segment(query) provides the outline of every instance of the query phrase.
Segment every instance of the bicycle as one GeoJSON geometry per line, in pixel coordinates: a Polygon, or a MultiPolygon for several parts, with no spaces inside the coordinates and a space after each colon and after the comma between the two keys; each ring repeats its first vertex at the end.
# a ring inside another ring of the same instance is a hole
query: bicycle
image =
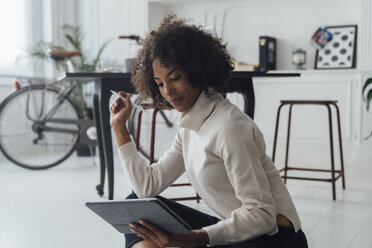
{"type": "MultiPolygon", "coordinates": [[[[89,145],[91,154],[93,153],[93,148],[96,144],[96,140],[90,139],[87,135],[87,130],[94,126],[91,109],[87,107],[85,100],[78,83],[64,84],[41,78],[18,77],[14,85],[15,89],[9,93],[7,97],[0,103],[0,150],[4,153],[5,157],[15,164],[27,169],[38,170],[50,168],[59,164],[68,158],[75,149],[79,142],[89,145]],[[77,99],[72,98],[73,92],[77,92],[77,99]],[[79,108],[78,103],[84,105],[79,108]]],[[[63,52],[65,53],[50,55],[56,57],[56,59],[65,59],[79,54],[75,52],[63,52]]]]}

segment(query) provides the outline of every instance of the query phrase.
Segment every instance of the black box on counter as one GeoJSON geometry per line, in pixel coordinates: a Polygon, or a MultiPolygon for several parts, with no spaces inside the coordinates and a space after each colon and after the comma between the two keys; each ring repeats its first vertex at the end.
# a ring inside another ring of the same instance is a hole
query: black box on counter
{"type": "Polygon", "coordinates": [[[259,39],[259,70],[262,71],[275,70],[276,68],[276,39],[272,37],[266,36],[260,36],[259,39]]]}

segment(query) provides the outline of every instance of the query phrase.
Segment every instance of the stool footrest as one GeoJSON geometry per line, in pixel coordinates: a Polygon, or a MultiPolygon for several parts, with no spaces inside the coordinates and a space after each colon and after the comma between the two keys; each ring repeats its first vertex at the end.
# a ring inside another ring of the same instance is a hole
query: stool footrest
{"type": "Polygon", "coordinates": [[[198,197],[194,196],[195,197],[188,197],[174,198],[170,198],[170,200],[177,201],[183,201],[192,200],[196,200],[198,201],[202,198],[198,197]]]}
{"type": "MultiPolygon", "coordinates": [[[[299,170],[306,171],[323,172],[332,172],[332,170],[328,169],[313,169],[309,168],[295,167],[286,167],[288,168],[283,168],[278,171],[281,172],[287,170],[299,170]]],[[[334,172],[339,173],[343,172],[341,171],[343,170],[334,170],[334,172]]]]}
{"type": "Polygon", "coordinates": [[[323,178],[325,179],[321,178],[307,177],[303,177],[287,176],[281,176],[282,178],[287,179],[293,179],[304,180],[317,181],[321,181],[330,182],[337,181],[342,175],[342,173],[338,174],[334,179],[330,178],[323,178]]]}
{"type": "Polygon", "coordinates": [[[176,186],[191,186],[191,184],[189,183],[178,183],[170,185],[173,187],[176,186]]]}
{"type": "MultiPolygon", "coordinates": [[[[181,201],[196,200],[199,204],[200,199],[201,199],[199,195],[197,194],[196,196],[190,197],[185,197],[171,198],[169,199],[176,201],[181,201]]],[[[171,187],[175,187],[176,185],[176,187],[185,186],[191,186],[191,184],[189,183],[175,183],[171,185],[171,187]]]]}

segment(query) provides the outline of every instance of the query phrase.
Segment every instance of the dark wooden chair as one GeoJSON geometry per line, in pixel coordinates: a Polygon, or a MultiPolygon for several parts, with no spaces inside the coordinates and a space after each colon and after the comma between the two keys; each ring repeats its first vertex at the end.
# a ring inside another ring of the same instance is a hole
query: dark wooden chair
{"type": "MultiPolygon", "coordinates": [[[[150,152],[149,161],[150,165],[154,162],[155,144],[156,117],[159,110],[170,110],[170,108],[166,106],[155,106],[151,104],[142,104],[142,107],[146,109],[154,109],[152,116],[151,132],[150,137],[150,152]]],[[[136,142],[136,147],[138,151],[139,149],[140,133],[141,128],[141,124],[142,112],[139,112],[137,125],[136,142]]],[[[192,200],[196,200],[199,204],[201,197],[196,193],[195,192],[196,196],[171,198],[173,200],[177,201],[192,200]]],[[[187,186],[191,186],[191,184],[189,183],[175,183],[170,186],[174,187],[187,186]]]]}

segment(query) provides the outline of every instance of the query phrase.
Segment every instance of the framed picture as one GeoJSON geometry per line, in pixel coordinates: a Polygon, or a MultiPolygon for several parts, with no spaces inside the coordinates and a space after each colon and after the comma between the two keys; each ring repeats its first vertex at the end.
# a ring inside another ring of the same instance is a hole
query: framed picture
{"type": "Polygon", "coordinates": [[[325,31],[332,33],[332,39],[325,44],[323,48],[317,49],[316,53],[315,64],[315,69],[346,69],[355,67],[356,55],[357,31],[357,25],[346,25],[344,26],[331,26],[325,27],[325,31]]]}
{"type": "Polygon", "coordinates": [[[319,27],[315,33],[314,33],[310,42],[311,45],[318,49],[322,49],[332,38],[332,33],[331,33],[324,28],[320,27],[320,29],[319,27]]]}

